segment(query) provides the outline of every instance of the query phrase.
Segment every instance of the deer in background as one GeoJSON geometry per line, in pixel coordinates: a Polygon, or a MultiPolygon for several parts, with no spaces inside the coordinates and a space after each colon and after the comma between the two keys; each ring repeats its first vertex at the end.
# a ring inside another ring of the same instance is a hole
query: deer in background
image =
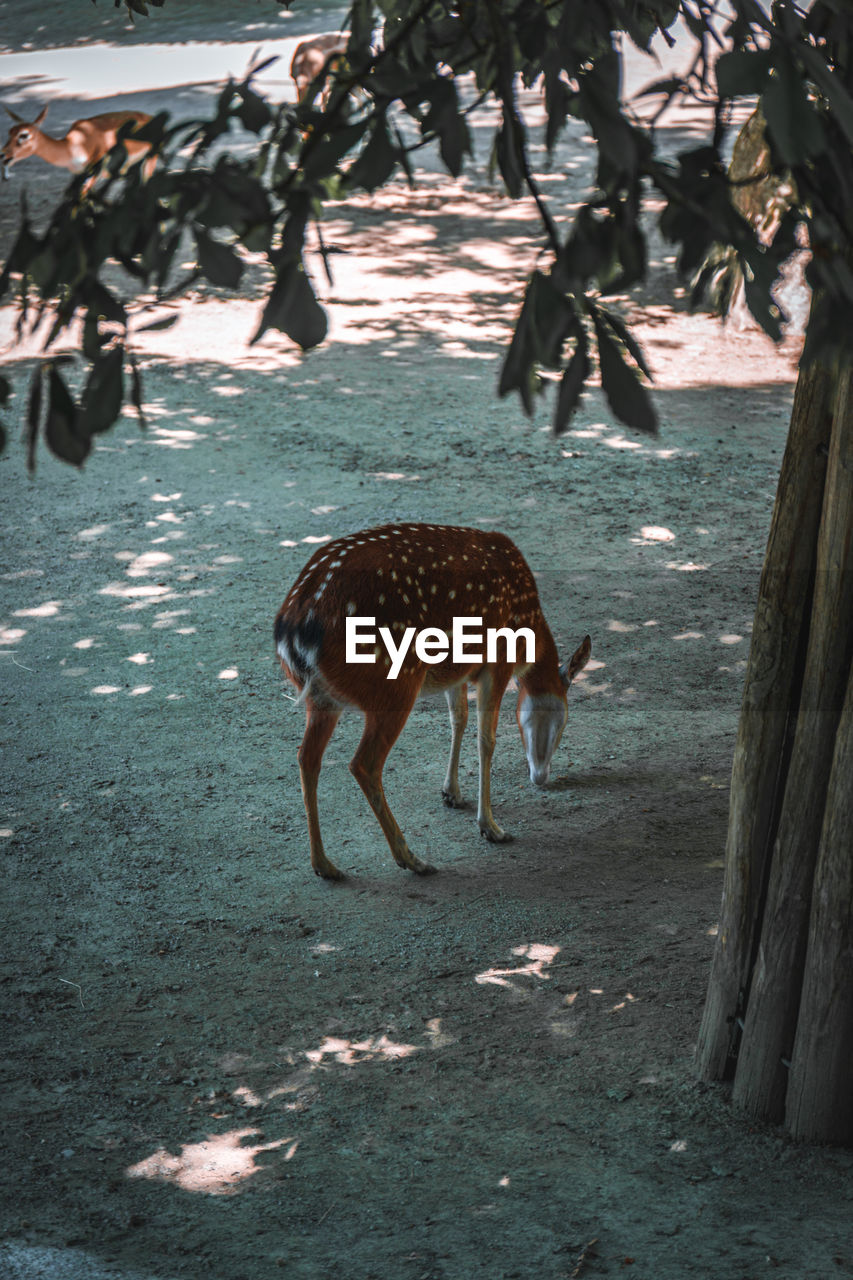
{"type": "MultiPolygon", "coordinates": [[[[12,165],[34,155],[55,166],[79,173],[102,159],[119,141],[118,132],[131,121],[135,129],[151,120],[150,115],[140,111],[117,111],[104,113],[75,121],[62,139],[43,133],[41,126],[49,110],[46,105],[33,122],[27,123],[7,107],[6,111],[14,121],[0,155],[3,177],[8,179],[12,165]]],[[[144,160],[144,176],[150,177],[156,163],[156,155],[144,159],[150,149],[149,142],[135,140],[131,134],[121,138],[131,164],[144,160]]],[[[95,178],[86,183],[87,190],[95,178]]]]}
{"type": "MultiPolygon", "coordinates": [[[[309,90],[312,84],[324,70],[331,71],[340,66],[347,48],[350,32],[318,35],[301,42],[296,48],[291,63],[290,74],[295,83],[298,103],[313,104],[316,93],[309,99],[309,90]]],[[[328,90],[324,88],[324,101],[328,90]]]]}
{"type": "Polygon", "coordinates": [[[397,865],[422,874],[433,870],[412,853],[388,805],[381,778],[386,759],[420,694],[445,691],[452,727],[450,758],[442,793],[449,807],[463,803],[458,778],[460,746],[468,715],[467,684],[476,685],[479,769],[478,825],[482,836],[499,843],[510,839],[493,818],[490,797],[490,773],[500,705],[511,676],[516,675],[519,688],[517,718],[533,783],[543,786],[567,720],[567,689],[591,657],[589,635],[561,667],[555,643],[541,608],[534,576],[514,542],[501,533],[426,524],[396,524],[370,529],[335,540],[319,549],[306,564],[275,619],[275,644],[283,669],[298,690],[306,711],[306,727],[298,757],[314,872],[330,880],[343,878],[325,852],[320,832],[317,789],[323,755],[344,707],[353,706],[365,713],[364,733],[349,767],[375,812],[397,865]],[[448,636],[458,616],[481,619],[484,629],[527,628],[533,633],[535,653],[519,658],[507,643],[502,656],[461,662],[418,656],[427,649],[410,644],[416,628],[448,636]],[[376,646],[373,655],[346,661],[347,619],[372,622],[392,640],[398,656],[393,661],[376,646]]]}

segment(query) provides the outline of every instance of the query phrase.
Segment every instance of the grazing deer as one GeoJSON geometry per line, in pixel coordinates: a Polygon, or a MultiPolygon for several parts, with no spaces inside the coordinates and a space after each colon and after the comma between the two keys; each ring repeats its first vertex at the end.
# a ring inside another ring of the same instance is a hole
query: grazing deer
{"type": "MultiPolygon", "coordinates": [[[[11,166],[34,154],[50,164],[79,173],[100,160],[116,145],[121,128],[131,122],[137,127],[145,124],[152,118],[142,111],[118,111],[105,113],[75,121],[63,138],[54,138],[40,129],[49,109],[46,105],[32,123],[24,121],[7,107],[7,111],[14,121],[0,156],[3,177],[8,179],[11,166]]],[[[150,149],[149,142],[134,140],[132,134],[121,139],[127,151],[129,163],[140,162],[150,149]]],[[[156,163],[156,156],[144,160],[144,175],[150,177],[156,163]]],[[[86,183],[87,190],[94,178],[86,183]]]]}
{"type": "Polygon", "coordinates": [[[275,619],[275,643],[283,669],[298,690],[306,709],[306,729],[298,754],[313,870],[324,878],[341,879],[341,873],[325,853],[320,833],[317,788],[323,754],[344,707],[355,706],[365,714],[364,732],[350,768],[376,814],[396,863],[420,874],[433,870],[411,852],[387,804],[382,781],[383,765],[419,694],[444,690],[453,727],[450,758],[442,793],[451,808],[463,803],[457,775],[460,749],[468,714],[467,683],[476,685],[479,768],[478,825],[483,836],[498,843],[510,839],[493,818],[490,799],[490,771],[501,699],[514,673],[519,685],[517,717],[533,783],[543,786],[567,719],[567,688],[591,656],[588,635],[567,663],[560,666],[556,646],[541,609],[534,577],[518,548],[502,533],[427,524],[392,524],[345,536],[318,549],[303,569],[275,619]],[[469,629],[479,621],[495,644],[491,651],[471,653],[476,641],[470,634],[455,648],[459,620],[469,629]],[[514,628],[527,645],[522,658],[508,639],[514,628]],[[366,628],[374,626],[382,643],[365,653],[375,635],[366,628]]]}
{"type": "MultiPolygon", "coordinates": [[[[317,91],[309,98],[309,90],[312,84],[323,71],[336,69],[342,63],[349,39],[349,32],[318,35],[305,40],[298,45],[294,53],[290,69],[290,74],[295,83],[298,103],[312,105],[317,91]]],[[[324,91],[324,102],[328,90],[324,91]]]]}

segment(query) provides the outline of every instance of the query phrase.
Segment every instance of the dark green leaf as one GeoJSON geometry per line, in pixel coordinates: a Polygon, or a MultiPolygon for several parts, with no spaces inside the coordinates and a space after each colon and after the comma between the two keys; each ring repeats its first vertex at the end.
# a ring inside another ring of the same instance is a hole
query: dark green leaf
{"type": "Polygon", "coordinates": [[[310,349],[324,340],[327,330],[327,318],[315,296],[301,261],[297,263],[290,261],[281,269],[263,312],[259,326],[251,340],[254,345],[268,328],[276,328],[287,334],[304,350],[310,349]]]}
{"type": "MultiPolygon", "coordinates": [[[[258,133],[272,120],[272,114],[266,101],[256,93],[247,87],[242,87],[237,90],[242,101],[237,111],[237,115],[246,128],[253,133],[258,133]]],[[[269,59],[257,68],[253,69],[253,73],[261,69],[276,59],[269,59]]]]}
{"type": "Polygon", "coordinates": [[[719,94],[723,98],[733,98],[762,94],[772,65],[770,50],[749,51],[740,49],[724,53],[718,59],[715,69],[719,94]]]}
{"type": "Polygon", "coordinates": [[[48,406],[45,427],[45,438],[50,449],[58,457],[79,467],[83,464],[91,449],[91,443],[88,437],[80,432],[76,406],[55,363],[51,361],[48,378],[48,406]]]}
{"type": "Polygon", "coordinates": [[[80,435],[87,436],[100,433],[112,427],[121,412],[124,396],[123,364],[124,360],[124,346],[118,344],[94,362],[82,396],[78,420],[80,435]]]}
{"type": "Polygon", "coordinates": [[[505,105],[503,122],[497,133],[495,141],[495,156],[508,193],[514,199],[519,198],[524,188],[523,141],[523,127],[517,117],[512,114],[509,108],[505,105]]]}
{"type": "Polygon", "coordinates": [[[598,316],[605,321],[615,332],[618,338],[623,344],[642,372],[650,381],[654,380],[646,361],[642,349],[622,319],[616,313],[598,307],[598,316]]]}
{"type": "Polygon", "coordinates": [[[786,166],[795,166],[814,157],[826,148],[827,141],[823,126],[815,109],[809,99],[801,76],[790,61],[786,60],[776,65],[774,76],[769,79],[761,103],[766,122],[766,134],[774,153],[786,166]]]}
{"type": "Polygon", "coordinates": [[[383,116],[376,124],[366,145],[347,172],[346,183],[348,188],[360,187],[369,192],[374,190],[389,178],[397,164],[399,153],[392,143],[383,116]]]}
{"type": "Polygon", "coordinates": [[[178,314],[174,314],[164,318],[147,323],[136,327],[136,332],[155,331],[159,331],[168,329],[174,326],[177,322],[179,318],[178,314]]]}
{"type": "Polygon", "coordinates": [[[128,357],[131,368],[131,399],[137,411],[139,418],[140,428],[144,430],[148,426],[144,411],[142,395],[142,384],[137,360],[133,352],[129,350],[128,357]]]}
{"type": "Polygon", "coordinates": [[[586,382],[591,372],[586,332],[582,329],[578,338],[576,349],[562,377],[556,403],[553,424],[553,432],[558,435],[565,431],[580,400],[586,382]]]}
{"type": "Polygon", "coordinates": [[[604,325],[596,321],[595,326],[598,343],[600,372],[603,391],[612,410],[623,423],[638,430],[651,434],[657,434],[657,418],[651,399],[639,380],[636,371],[625,362],[622,349],[608,334],[604,325]]]}
{"type": "Polygon", "coordinates": [[[237,287],[242,276],[243,264],[233,248],[218,241],[209,235],[200,226],[194,229],[200,268],[205,276],[212,284],[233,289],[237,287]]]}
{"type": "MultiPolygon", "coordinates": [[[[368,121],[365,119],[339,129],[317,143],[311,137],[306,145],[303,163],[303,173],[308,180],[328,177],[335,173],[341,160],[359,143],[366,132],[368,121]]],[[[318,112],[314,111],[307,114],[308,121],[313,123],[313,127],[321,128],[322,115],[318,112]]]]}
{"type": "Polygon", "coordinates": [[[38,434],[41,417],[43,372],[42,365],[38,364],[34,369],[31,379],[28,398],[25,431],[25,440],[27,452],[27,466],[30,473],[34,473],[38,434]]]}

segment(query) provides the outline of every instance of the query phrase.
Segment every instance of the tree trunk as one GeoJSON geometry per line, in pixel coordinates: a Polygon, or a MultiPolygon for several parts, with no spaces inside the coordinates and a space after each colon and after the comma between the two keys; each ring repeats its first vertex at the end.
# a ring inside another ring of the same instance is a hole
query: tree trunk
{"type": "Polygon", "coordinates": [[[697,1068],[705,1079],[734,1078],[733,1098],[752,1115],[787,1121],[797,1136],[853,1142],[853,1114],[851,886],[853,859],[851,824],[850,710],[841,717],[853,654],[853,366],[835,375],[816,365],[800,374],[760,591],[734,763],[725,882],[719,935],[697,1050],[697,1068]]]}
{"type": "Polygon", "coordinates": [[[778,821],[780,795],[784,782],[787,730],[799,699],[800,669],[797,659],[811,585],[825,474],[825,450],[830,434],[831,378],[827,370],[815,365],[800,373],[760,585],[733,764],[725,877],[719,929],[710,986],[699,1036],[696,1061],[703,1079],[720,1079],[732,1076],[756,943],[754,932],[759,922],[766,889],[768,861],[778,821]]]}
{"type": "Polygon", "coordinates": [[[850,854],[853,824],[853,672],[851,668],[827,796],[826,813],[818,858],[804,985],[788,1088],[787,1122],[794,1136],[853,1143],[853,859],[850,854]]]}
{"type": "Polygon", "coordinates": [[[806,664],[793,748],[774,849],[756,966],[753,970],[733,1097],[752,1114],[781,1120],[788,1086],[788,1069],[797,1026],[814,877],[835,742],[850,666],[850,641],[853,607],[850,536],[853,519],[853,432],[846,430],[853,414],[853,374],[847,369],[838,380],[822,517],[817,549],[817,567],[806,664]]]}

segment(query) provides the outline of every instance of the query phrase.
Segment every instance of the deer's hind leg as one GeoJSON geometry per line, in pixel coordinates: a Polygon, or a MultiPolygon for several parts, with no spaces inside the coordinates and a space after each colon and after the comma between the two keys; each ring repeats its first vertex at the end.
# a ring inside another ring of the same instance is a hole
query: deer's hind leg
{"type": "Polygon", "coordinates": [[[420,688],[420,682],[398,679],[392,698],[384,699],[380,708],[365,711],[365,726],[361,740],[349,768],[360,785],[380,824],[397,865],[421,874],[429,873],[435,870],[412,853],[390,809],[384,791],[382,776],[385,761],[407,720],[420,688]]]}
{"type": "Polygon", "coordinates": [[[323,755],[340,716],[340,710],[321,707],[308,696],[306,700],[306,726],[305,733],[297,754],[303,798],[308,824],[312,867],[315,873],[327,879],[340,880],[344,876],[325,853],[320,830],[317,794],[318,782],[323,755]]]}

